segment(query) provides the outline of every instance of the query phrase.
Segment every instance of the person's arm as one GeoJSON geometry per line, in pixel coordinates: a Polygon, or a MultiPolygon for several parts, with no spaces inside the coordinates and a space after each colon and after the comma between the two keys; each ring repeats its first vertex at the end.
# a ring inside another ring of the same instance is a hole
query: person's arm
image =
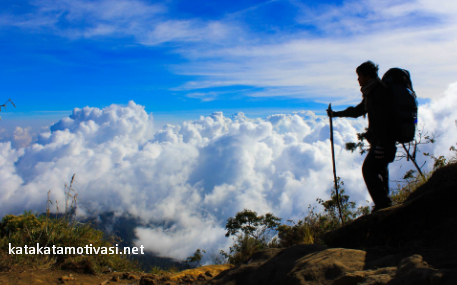
{"type": "Polygon", "coordinates": [[[367,99],[363,99],[361,103],[354,107],[349,107],[346,109],[342,111],[337,112],[333,112],[333,117],[349,117],[356,118],[361,116],[367,113],[367,112],[365,109],[365,100],[367,99]]]}

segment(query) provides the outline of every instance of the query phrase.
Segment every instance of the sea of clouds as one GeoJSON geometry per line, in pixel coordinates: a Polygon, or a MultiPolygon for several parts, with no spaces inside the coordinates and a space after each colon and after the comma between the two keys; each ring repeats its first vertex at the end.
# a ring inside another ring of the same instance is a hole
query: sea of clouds
{"type": "MultiPolygon", "coordinates": [[[[307,215],[309,204],[316,205],[316,198],[329,198],[333,180],[328,118],[309,111],[272,115],[263,119],[251,119],[240,113],[227,116],[219,112],[177,125],[167,125],[159,130],[154,129],[152,114],[148,114],[143,107],[131,101],[127,106],[112,105],[103,109],[87,107],[81,109],[75,108],[70,116],[62,119],[51,127],[49,131],[39,134],[37,140],[24,147],[15,146],[15,141],[0,143],[0,216],[11,213],[19,214],[26,210],[45,212],[47,193],[51,189],[51,200],[59,200],[61,211],[65,200],[64,187],[76,173],[75,188],[78,194],[78,215],[83,216],[112,211],[119,215],[127,213],[148,223],[163,225],[155,228],[138,228],[136,232],[138,240],[148,251],[183,260],[198,248],[210,250],[226,249],[234,241],[225,237],[225,221],[243,209],[255,210],[260,214],[271,212],[282,218],[297,220],[307,215]]],[[[334,132],[337,174],[343,179],[346,191],[354,202],[366,205],[366,200],[371,200],[366,190],[361,173],[364,156],[344,150],[345,143],[357,141],[356,133],[364,131],[366,119],[334,119],[334,132]]],[[[438,135],[437,143],[422,146],[420,151],[450,156],[449,147],[457,142],[457,82],[440,97],[420,107],[419,125],[429,132],[438,135]]],[[[414,165],[403,159],[391,165],[391,180],[398,180],[414,165]]],[[[26,132],[18,132],[17,141],[28,141],[26,132]]],[[[428,159],[419,153],[417,161],[421,164],[428,159]]],[[[423,170],[430,169],[433,163],[429,160],[423,170]]]]}

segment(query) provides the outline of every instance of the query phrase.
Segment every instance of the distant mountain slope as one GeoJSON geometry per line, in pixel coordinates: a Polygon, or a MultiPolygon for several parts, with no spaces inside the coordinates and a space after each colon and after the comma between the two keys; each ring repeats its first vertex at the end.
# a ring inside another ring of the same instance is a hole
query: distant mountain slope
{"type": "MultiPolygon", "coordinates": [[[[134,230],[138,227],[154,227],[157,225],[149,224],[147,225],[142,223],[140,219],[127,215],[115,216],[113,212],[103,212],[94,217],[89,218],[81,222],[89,222],[93,223],[95,227],[103,231],[107,234],[113,234],[120,238],[119,247],[130,247],[135,246],[134,241],[136,238],[134,230]]],[[[185,265],[182,263],[173,259],[165,257],[160,257],[153,253],[146,250],[144,255],[132,255],[132,258],[137,259],[140,263],[141,266],[146,272],[151,270],[151,267],[157,266],[163,269],[175,267],[179,269],[186,269],[185,265]]]]}

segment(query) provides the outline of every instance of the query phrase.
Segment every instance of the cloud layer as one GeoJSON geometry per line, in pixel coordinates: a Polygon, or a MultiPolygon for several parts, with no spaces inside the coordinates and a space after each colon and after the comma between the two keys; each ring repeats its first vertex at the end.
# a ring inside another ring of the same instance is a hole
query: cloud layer
{"type": "MultiPolygon", "coordinates": [[[[317,197],[328,198],[332,182],[332,171],[328,117],[319,117],[309,111],[272,115],[264,119],[249,119],[241,112],[228,117],[219,112],[177,125],[167,125],[158,131],[154,131],[152,114],[146,114],[144,107],[131,102],[126,106],[112,105],[103,109],[87,107],[80,109],[75,108],[72,114],[52,126],[49,132],[40,134],[36,142],[26,147],[20,147],[28,141],[27,130],[17,130],[15,147],[9,142],[0,143],[0,216],[10,213],[19,214],[25,210],[45,211],[47,190],[51,189],[52,199],[64,204],[63,183],[68,183],[72,175],[77,174],[75,188],[78,193],[80,216],[112,211],[118,214],[128,213],[161,227],[137,229],[138,243],[161,255],[182,259],[194,252],[196,248],[214,249],[227,248],[232,241],[224,237],[224,228],[227,218],[246,208],[262,213],[271,212],[284,219],[298,219],[306,215],[308,204],[314,204],[317,197]]],[[[345,142],[356,141],[356,134],[364,129],[366,122],[361,119],[335,119],[334,124],[337,174],[344,180],[347,193],[360,204],[369,198],[361,174],[362,156],[343,150],[345,142]]],[[[451,85],[442,98],[420,108],[420,123],[440,136],[437,144],[424,146],[422,150],[441,155],[449,155],[448,148],[457,142],[457,129],[455,123],[457,116],[457,83],[451,85]]],[[[402,160],[391,165],[391,180],[397,179],[413,166],[402,160]]],[[[425,158],[419,155],[419,163],[425,158]]]]}

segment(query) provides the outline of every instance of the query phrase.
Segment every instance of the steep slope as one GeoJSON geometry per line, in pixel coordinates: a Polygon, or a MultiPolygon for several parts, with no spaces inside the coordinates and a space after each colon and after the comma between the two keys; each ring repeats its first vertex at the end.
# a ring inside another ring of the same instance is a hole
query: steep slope
{"type": "Polygon", "coordinates": [[[360,218],[346,226],[327,234],[324,239],[326,244],[331,247],[340,247],[358,249],[375,248],[383,248],[391,250],[413,251],[424,255],[428,262],[438,267],[452,267],[457,268],[457,259],[448,253],[452,252],[457,253],[457,211],[456,207],[457,197],[457,163],[438,169],[426,183],[410,195],[404,203],[360,218]]]}
{"type": "Polygon", "coordinates": [[[418,285],[423,284],[457,284],[457,210],[455,206],[457,199],[457,163],[437,170],[430,179],[407,199],[405,203],[364,216],[345,226],[326,235],[324,239],[327,246],[315,245],[297,245],[284,249],[272,249],[254,254],[247,263],[225,271],[207,283],[210,284],[250,284],[331,284],[335,285],[402,284],[418,285]]]}

